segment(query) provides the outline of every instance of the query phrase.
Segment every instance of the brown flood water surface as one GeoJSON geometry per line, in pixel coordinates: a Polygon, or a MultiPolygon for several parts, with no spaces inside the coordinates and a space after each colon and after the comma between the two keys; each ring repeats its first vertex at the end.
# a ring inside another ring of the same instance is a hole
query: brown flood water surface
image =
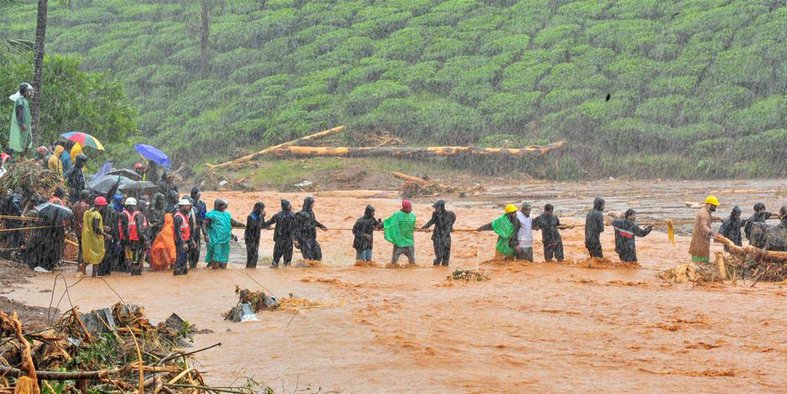
{"type": "MultiPolygon", "coordinates": [[[[753,289],[746,286],[695,287],[665,284],[654,276],[659,271],[687,261],[688,238],[679,235],[674,247],[660,231],[637,241],[641,269],[589,269],[567,264],[482,263],[492,258],[495,236],[490,233],[454,233],[452,268],[433,268],[430,235],[416,233],[417,269],[354,268],[351,232],[340,229],[317,233],[326,259],[319,268],[267,269],[272,250],[271,231],[264,232],[260,255],[267,258],[254,270],[244,270],[245,254],[242,241],[233,247],[231,268],[218,272],[200,268],[183,277],[149,271],[139,278],[116,273],[105,279],[127,302],[144,305],[153,321],[160,321],[173,312],[211,333],[195,335],[194,348],[221,342],[222,346],[197,355],[198,367],[207,372],[208,383],[216,385],[238,384],[249,375],[281,392],[321,387],[325,391],[362,393],[443,392],[447,393],[632,391],[655,392],[782,392],[787,384],[787,301],[784,286],[760,283],[753,289]],[[319,304],[311,308],[258,313],[259,322],[229,323],[221,315],[236,304],[235,285],[260,290],[259,282],[281,299],[291,294],[319,304]],[[490,281],[471,283],[448,282],[446,278],[454,268],[481,269],[490,275],[490,281]]],[[[350,228],[367,203],[375,205],[379,217],[389,216],[400,204],[396,199],[368,198],[377,192],[316,192],[316,217],[331,229],[350,228]]],[[[767,183],[742,185],[742,193],[723,192],[721,216],[726,216],[732,203],[742,205],[746,217],[754,202],[762,198],[772,208],[785,201],[783,186],[767,183]]],[[[256,199],[266,202],[268,218],[279,209],[278,198],[289,198],[297,209],[306,193],[291,194],[222,192],[235,219],[243,220],[256,199]]],[[[70,289],[70,299],[84,311],[113,304],[118,298],[101,280],[86,278],[70,289]]],[[[457,228],[474,228],[495,218],[501,211],[479,200],[449,199],[448,207],[458,214],[457,228]]],[[[48,306],[54,274],[39,274],[6,296],[33,305],[48,306]]],[[[674,195],[667,192],[637,199],[635,190],[612,201],[615,210],[626,201],[635,208],[700,199],[705,190],[693,190],[674,195]]],[[[579,223],[595,194],[575,185],[575,207],[556,206],[568,223],[579,223]]],[[[567,259],[572,262],[584,259],[582,227],[563,231],[567,259]]],[[[374,259],[387,264],[392,249],[378,233],[375,240],[374,259]]],[[[414,204],[419,226],[429,219],[431,200],[414,204]]],[[[602,236],[605,256],[617,261],[610,227],[602,236]]],[[[81,277],[69,267],[64,274],[70,284],[81,277]]],[[[612,195],[615,184],[603,183],[603,192],[612,195]]],[[[217,193],[204,193],[210,207],[217,193]]],[[[543,260],[539,242],[535,249],[537,262],[543,260]]],[[[690,216],[690,208],[669,208],[690,216]]],[[[671,190],[681,190],[685,185],[675,182],[671,190]]],[[[70,307],[67,299],[60,304],[61,311],[70,307]]],[[[535,207],[551,200],[533,200],[535,207]]],[[[55,301],[63,291],[61,286],[55,292],[55,301]]],[[[652,217],[671,214],[653,211],[652,217]]]]}

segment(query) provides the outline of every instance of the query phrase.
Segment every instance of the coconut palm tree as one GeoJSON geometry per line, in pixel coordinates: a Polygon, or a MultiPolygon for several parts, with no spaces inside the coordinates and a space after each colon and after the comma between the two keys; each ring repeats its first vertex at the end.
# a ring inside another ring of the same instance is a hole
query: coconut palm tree
{"type": "MultiPolygon", "coordinates": [[[[0,64],[4,64],[9,62],[13,59],[22,54],[33,50],[34,45],[32,41],[8,37],[4,36],[0,36],[0,64]]],[[[21,4],[18,0],[0,0],[0,10],[21,4]]]]}

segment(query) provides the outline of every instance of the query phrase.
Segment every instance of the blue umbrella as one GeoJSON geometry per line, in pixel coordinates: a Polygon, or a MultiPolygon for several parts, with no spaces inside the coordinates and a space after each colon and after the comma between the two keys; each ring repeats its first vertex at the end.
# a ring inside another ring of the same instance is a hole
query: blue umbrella
{"type": "Polygon", "coordinates": [[[170,169],[171,167],[171,163],[167,155],[157,148],[149,145],[143,144],[135,144],[135,150],[139,153],[146,159],[151,161],[165,168],[170,169]]]}

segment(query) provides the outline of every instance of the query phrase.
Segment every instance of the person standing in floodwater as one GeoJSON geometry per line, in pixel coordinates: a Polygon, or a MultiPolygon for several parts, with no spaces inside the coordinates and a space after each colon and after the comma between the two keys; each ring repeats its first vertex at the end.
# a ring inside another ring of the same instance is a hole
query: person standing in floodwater
{"type": "Polygon", "coordinates": [[[705,206],[699,210],[696,217],[692,234],[691,243],[689,249],[693,264],[708,265],[710,262],[710,241],[713,235],[711,224],[712,219],[711,214],[716,211],[719,204],[718,198],[710,194],[705,201],[705,206]]]}
{"type": "Polygon", "coordinates": [[[517,212],[517,218],[520,223],[520,228],[517,234],[518,242],[515,252],[516,259],[534,262],[532,246],[533,242],[533,236],[532,232],[533,226],[533,220],[530,215],[531,211],[531,205],[523,201],[520,211],[517,212]]]}
{"type": "Polygon", "coordinates": [[[559,230],[560,222],[558,217],[554,215],[554,207],[550,204],[545,204],[543,213],[533,220],[533,229],[542,231],[542,240],[545,262],[551,262],[554,256],[558,262],[562,262],[564,258],[562,239],[559,230]]]}
{"type": "Polygon", "coordinates": [[[356,251],[356,260],[366,262],[372,261],[373,255],[374,231],[383,229],[383,222],[379,219],[375,218],[375,208],[371,205],[367,205],[364,215],[355,222],[352,231],[354,236],[353,247],[356,251]]]}
{"type": "Polygon", "coordinates": [[[262,226],[265,222],[265,204],[262,202],[256,202],[251,213],[247,217],[246,228],[244,234],[244,241],[246,245],[247,253],[247,259],[246,268],[256,268],[259,256],[259,245],[262,226]]]}
{"type": "Polygon", "coordinates": [[[449,266],[451,250],[451,233],[456,220],[456,216],[454,212],[445,209],[446,202],[443,200],[439,200],[433,204],[434,211],[431,218],[426,224],[422,226],[422,229],[427,229],[433,225],[435,226],[432,237],[435,258],[433,262],[434,266],[449,266]]]}
{"type": "Polygon", "coordinates": [[[279,261],[283,258],[285,266],[289,266],[292,260],[293,248],[293,237],[296,224],[296,220],[295,216],[292,212],[292,204],[287,200],[281,200],[281,211],[273,215],[270,220],[263,223],[263,228],[268,228],[275,223],[274,233],[273,237],[274,241],[273,261],[270,268],[279,268],[279,261]]]}
{"type": "Polygon", "coordinates": [[[184,275],[188,273],[188,254],[189,248],[194,247],[195,243],[192,239],[193,236],[199,236],[196,228],[193,228],[190,220],[191,202],[183,198],[178,204],[178,211],[174,216],[173,224],[174,228],[177,257],[173,273],[175,275],[184,275]]]}
{"type": "Polygon", "coordinates": [[[393,244],[393,248],[391,264],[397,264],[398,259],[402,254],[406,255],[410,265],[416,265],[413,234],[415,228],[416,216],[412,212],[412,203],[408,200],[403,200],[401,210],[397,211],[391,216],[384,221],[384,235],[386,240],[393,244]]]}
{"type": "Polygon", "coordinates": [[[585,228],[585,245],[591,258],[603,258],[603,253],[599,235],[604,231],[604,219],[603,212],[605,208],[605,200],[599,197],[595,197],[593,205],[593,209],[589,211],[586,217],[585,228]]]}
{"type": "Polygon", "coordinates": [[[615,249],[619,256],[621,262],[637,262],[635,237],[646,237],[652,230],[652,226],[647,226],[641,229],[636,223],[636,212],[632,209],[628,209],[624,214],[624,219],[615,219],[612,224],[615,232],[615,249]]]}

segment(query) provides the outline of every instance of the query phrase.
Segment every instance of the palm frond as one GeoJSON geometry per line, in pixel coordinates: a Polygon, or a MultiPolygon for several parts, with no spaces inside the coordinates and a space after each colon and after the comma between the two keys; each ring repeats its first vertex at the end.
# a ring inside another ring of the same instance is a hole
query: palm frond
{"type": "Polygon", "coordinates": [[[15,39],[6,39],[0,38],[0,64],[4,64],[7,63],[14,58],[25,53],[33,51],[34,47],[34,41],[15,39]]]}

